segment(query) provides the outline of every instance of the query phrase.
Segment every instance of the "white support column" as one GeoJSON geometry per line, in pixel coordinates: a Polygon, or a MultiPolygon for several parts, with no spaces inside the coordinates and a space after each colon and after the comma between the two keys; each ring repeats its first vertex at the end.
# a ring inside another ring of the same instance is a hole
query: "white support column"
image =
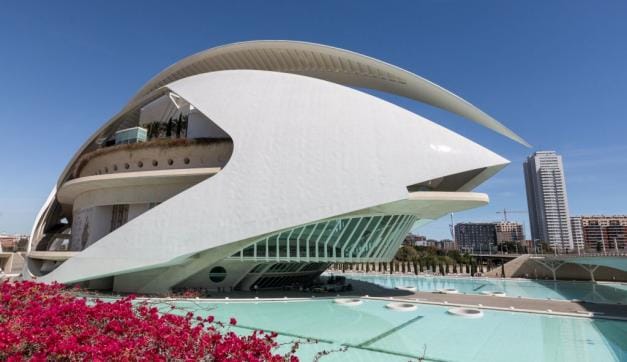
{"type": "MultiPolygon", "coordinates": [[[[373,231],[369,237],[364,241],[364,244],[356,257],[357,259],[361,258],[362,255],[365,249],[365,248],[373,238],[378,238],[378,232],[377,234],[378,229],[377,229],[383,220],[383,217],[378,217],[378,221],[375,226],[374,225],[373,231]]],[[[374,247],[374,243],[373,241],[373,245],[374,247]]]]}
{"type": "Polygon", "coordinates": [[[319,249],[318,244],[322,236],[326,231],[330,222],[328,220],[324,225],[323,229],[322,230],[319,234],[315,241],[315,253],[316,261],[319,261],[319,249]]]}
{"type": "Polygon", "coordinates": [[[289,233],[286,240],[286,261],[290,262],[290,239],[293,233],[296,229],[292,229],[289,233]]]}
{"type": "Polygon", "coordinates": [[[378,245],[374,251],[370,253],[369,257],[374,259],[378,261],[382,261],[379,256],[382,249],[386,243],[388,239],[388,237],[395,228],[396,222],[402,217],[398,215],[394,215],[390,219],[386,225],[379,238],[380,238],[378,245]]]}
{"type": "Polygon", "coordinates": [[[269,242],[268,238],[266,238],[264,239],[265,249],[265,258],[267,262],[271,261],[269,259],[269,242]]]}
{"type": "MultiPolygon", "coordinates": [[[[344,228],[334,243],[332,249],[333,247],[333,256],[335,262],[337,259],[336,247],[348,228],[348,227],[353,219],[347,219],[347,222],[344,228]]],[[[342,257],[340,254],[340,258],[342,257]]]]}
{"type": "Polygon", "coordinates": [[[355,241],[349,251],[349,260],[353,260],[352,254],[355,249],[359,244],[359,242],[361,238],[367,230],[374,218],[375,217],[370,217],[368,221],[363,229],[355,239],[355,241]]]}
{"type": "Polygon", "coordinates": [[[388,260],[387,255],[397,237],[397,235],[401,232],[409,217],[410,216],[404,215],[400,220],[395,226],[394,230],[387,236],[384,248],[381,251],[379,257],[384,260],[388,260]]]}
{"type": "MultiPolygon", "coordinates": [[[[305,239],[306,241],[306,248],[305,257],[306,257],[308,262],[310,261],[309,256],[309,241],[311,237],[316,229],[318,225],[316,224],[317,225],[313,225],[313,227],[305,239]]],[[[299,262],[300,260],[300,255],[299,257],[299,262]]]]}
{"type": "Polygon", "coordinates": [[[297,237],[296,242],[296,259],[299,263],[300,261],[300,239],[303,233],[306,228],[307,227],[303,226],[300,231],[297,237]]]}
{"type": "MultiPolygon", "coordinates": [[[[324,256],[327,261],[329,259],[328,250],[328,244],[335,232],[337,231],[335,227],[329,234],[324,243],[324,256]]],[[[334,221],[329,221],[332,222],[339,223],[339,225],[341,225],[341,221],[339,222],[336,220],[332,220],[334,221]]]]}
{"type": "Polygon", "coordinates": [[[595,282],[594,273],[600,266],[601,265],[596,265],[578,264],[577,262],[577,266],[578,265],[585,270],[590,274],[590,280],[593,282],[595,282]]]}
{"type": "Polygon", "coordinates": [[[364,218],[360,217],[357,223],[349,235],[346,241],[347,242],[342,245],[341,253],[341,257],[345,259],[346,259],[346,257],[345,250],[348,245],[352,239],[352,237],[357,230],[361,224],[364,218]]]}
{"type": "Polygon", "coordinates": [[[538,263],[551,271],[553,278],[554,281],[557,280],[556,275],[557,270],[566,263],[562,260],[548,259],[543,260],[539,259],[531,259],[538,263]]]}

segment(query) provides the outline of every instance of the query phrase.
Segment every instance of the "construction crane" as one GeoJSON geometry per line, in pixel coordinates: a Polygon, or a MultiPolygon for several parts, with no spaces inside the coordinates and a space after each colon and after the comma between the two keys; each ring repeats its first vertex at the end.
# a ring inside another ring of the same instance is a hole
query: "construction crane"
{"type": "Polygon", "coordinates": [[[495,213],[499,214],[503,214],[503,218],[504,222],[507,222],[507,215],[510,214],[518,213],[523,214],[523,213],[525,214],[529,212],[522,210],[509,210],[503,209],[502,211],[498,211],[495,213]]]}

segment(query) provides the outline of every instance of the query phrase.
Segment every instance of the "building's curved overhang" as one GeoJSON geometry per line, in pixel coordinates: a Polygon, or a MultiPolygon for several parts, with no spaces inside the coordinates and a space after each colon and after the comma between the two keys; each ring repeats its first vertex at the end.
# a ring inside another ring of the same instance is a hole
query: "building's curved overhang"
{"type": "Polygon", "coordinates": [[[131,103],[141,99],[157,89],[182,78],[213,71],[246,69],[255,70],[264,70],[298,74],[321,79],[344,85],[373,89],[405,97],[443,109],[474,121],[523,145],[530,146],[525,140],[496,120],[467,101],[442,87],[411,72],[371,57],[354,52],[330,46],[307,42],[280,40],[264,40],[234,43],[209,49],[187,57],[162,71],[152,79],[136,94],[131,103]]]}
{"type": "Polygon", "coordinates": [[[262,70],[296,74],[317,78],[343,85],[373,89],[402,96],[446,110],[471,120],[526,146],[530,146],[526,141],[499,122],[467,101],[442,87],[411,72],[368,56],[342,49],[324,45],[306,42],[281,40],[260,40],[235,43],[216,47],[194,54],[179,61],[162,71],[145,84],[123,108],[86,140],[69,162],[57,181],[57,189],[66,181],[73,166],[83,153],[100,137],[114,128],[137,117],[142,106],[169,91],[167,85],[190,76],[224,70],[262,70]]]}
{"type": "Polygon", "coordinates": [[[427,191],[425,192],[412,192],[408,194],[406,199],[376,206],[351,213],[352,214],[410,214],[429,221],[437,219],[449,213],[461,211],[486,205],[490,202],[488,195],[484,193],[468,192],[449,192],[427,191]]]}
{"type": "Polygon", "coordinates": [[[221,169],[213,167],[211,168],[200,168],[169,170],[145,171],[130,172],[82,177],[77,179],[66,182],[59,190],[57,194],[57,199],[60,203],[71,205],[78,195],[91,191],[97,190],[110,189],[120,187],[158,185],[173,183],[197,183],[205,179],[218,173],[221,169]]]}

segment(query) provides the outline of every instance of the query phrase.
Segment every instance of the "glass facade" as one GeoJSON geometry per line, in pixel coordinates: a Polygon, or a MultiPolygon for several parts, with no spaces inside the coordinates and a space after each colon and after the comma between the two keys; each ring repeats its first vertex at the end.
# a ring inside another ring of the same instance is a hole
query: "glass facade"
{"type": "Polygon", "coordinates": [[[334,261],[358,262],[363,261],[386,261],[393,257],[402,241],[417,219],[414,215],[377,215],[335,219],[305,225],[273,234],[258,240],[240,250],[230,258],[235,259],[261,261],[334,261]]]}
{"type": "Polygon", "coordinates": [[[112,211],[110,227],[110,231],[113,231],[126,223],[128,220],[129,204],[121,204],[112,206],[112,211]]]}
{"type": "Polygon", "coordinates": [[[147,129],[140,127],[127,128],[129,129],[120,130],[115,133],[115,144],[124,144],[141,142],[145,142],[147,139],[147,129]]]}

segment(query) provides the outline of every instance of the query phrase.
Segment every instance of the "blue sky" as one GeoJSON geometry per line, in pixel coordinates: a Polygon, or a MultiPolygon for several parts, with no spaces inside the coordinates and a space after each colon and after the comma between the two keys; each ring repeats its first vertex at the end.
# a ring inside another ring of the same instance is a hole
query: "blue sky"
{"type": "MultiPolygon", "coordinates": [[[[626,213],[627,145],[627,1],[461,1],[433,0],[396,2],[390,1],[317,2],[273,1],[238,2],[138,1],[4,1],[0,13],[0,119],[2,131],[0,146],[0,231],[28,233],[38,210],[70,157],[91,133],[118,111],[146,81],[164,68],[190,54],[224,43],[258,39],[291,39],[323,43],[367,54],[407,69],[449,89],[480,107],[528,140],[535,148],[528,149],[452,114],[402,98],[377,94],[443,125],[511,159],[511,165],[476,190],[491,194],[491,205],[455,215],[456,221],[486,221],[498,219],[497,209],[526,210],[521,161],[535,149],[555,149],[564,156],[571,214],[626,213]]],[[[435,222],[419,231],[435,239],[448,237],[448,219],[435,222]]],[[[515,214],[511,218],[528,224],[527,214],[515,214]]]]}

